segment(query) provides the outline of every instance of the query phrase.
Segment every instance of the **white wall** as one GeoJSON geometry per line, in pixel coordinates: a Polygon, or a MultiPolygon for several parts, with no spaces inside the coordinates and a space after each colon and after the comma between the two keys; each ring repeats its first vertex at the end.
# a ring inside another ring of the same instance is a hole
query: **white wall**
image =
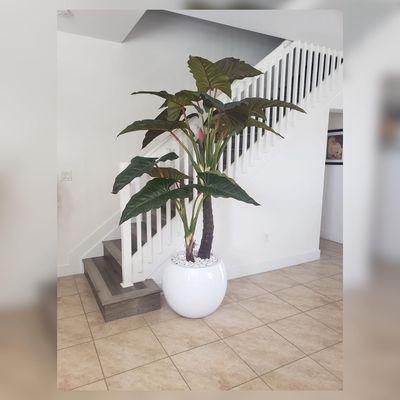
{"type": "MultiPolygon", "coordinates": [[[[8,1],[2,2],[0,16],[1,46],[0,79],[0,134],[1,138],[0,151],[0,267],[0,279],[3,284],[0,294],[0,311],[7,311],[3,314],[13,318],[10,307],[32,305],[39,299],[43,301],[43,290],[53,284],[56,261],[56,143],[55,124],[56,72],[54,55],[56,49],[54,11],[54,2],[47,0],[38,4],[25,0],[20,2],[8,1]]],[[[32,321],[33,316],[30,312],[28,320],[32,321]]]]}
{"type": "Polygon", "coordinates": [[[58,216],[59,220],[58,241],[58,254],[59,274],[80,272],[80,257],[101,239],[103,232],[116,226],[117,218],[112,218],[119,209],[117,197],[110,193],[118,164],[121,160],[128,160],[139,152],[144,133],[129,134],[115,141],[116,134],[133,120],[154,117],[160,101],[152,96],[128,96],[134,90],[157,90],[166,89],[171,92],[184,88],[195,88],[186,64],[189,54],[215,59],[230,56],[241,58],[254,65],[280,43],[280,39],[270,37],[166,12],[151,11],[145,14],[124,43],[120,44],[66,33],[58,32],[58,172],[60,177],[62,171],[72,171],[72,181],[58,183],[58,216]]]}
{"type": "MultiPolygon", "coordinates": [[[[331,240],[336,242],[343,243],[343,165],[325,165],[325,171],[324,190],[322,214],[321,231],[321,237],[325,239],[331,240]]],[[[343,129],[343,113],[331,112],[329,116],[329,129],[343,129]]]]}
{"type": "Polygon", "coordinates": [[[274,146],[244,174],[239,175],[235,180],[262,206],[254,206],[227,199],[215,199],[215,252],[220,254],[226,263],[229,277],[236,277],[319,259],[319,244],[323,189],[325,146],[326,142],[325,133],[327,129],[329,109],[327,105],[319,105],[307,110],[307,114],[299,114],[294,126],[279,129],[286,139],[274,138],[274,146]]]}

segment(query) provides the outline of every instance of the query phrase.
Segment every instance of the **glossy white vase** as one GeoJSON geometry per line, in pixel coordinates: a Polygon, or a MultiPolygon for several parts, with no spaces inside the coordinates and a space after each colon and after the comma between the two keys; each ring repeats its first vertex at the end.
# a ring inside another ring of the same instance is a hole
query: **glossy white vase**
{"type": "Polygon", "coordinates": [[[225,268],[222,261],[218,260],[210,266],[192,267],[181,266],[171,260],[166,262],[163,274],[162,287],[166,300],[170,307],[177,313],[182,316],[189,318],[202,318],[214,312],[220,305],[224,298],[227,286],[227,277],[225,268]]]}

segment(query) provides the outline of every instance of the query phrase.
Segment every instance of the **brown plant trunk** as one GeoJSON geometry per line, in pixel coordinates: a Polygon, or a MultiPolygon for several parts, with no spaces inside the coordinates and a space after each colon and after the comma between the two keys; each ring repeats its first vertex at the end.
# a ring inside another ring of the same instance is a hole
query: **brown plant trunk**
{"type": "Polygon", "coordinates": [[[212,206],[212,200],[210,196],[207,196],[203,202],[203,229],[201,242],[200,247],[198,253],[198,257],[202,259],[206,259],[210,258],[212,246],[214,229],[213,213],[212,206]]]}
{"type": "Polygon", "coordinates": [[[195,260],[193,254],[194,241],[192,238],[190,241],[186,243],[186,260],[189,261],[194,262],[195,260]]]}

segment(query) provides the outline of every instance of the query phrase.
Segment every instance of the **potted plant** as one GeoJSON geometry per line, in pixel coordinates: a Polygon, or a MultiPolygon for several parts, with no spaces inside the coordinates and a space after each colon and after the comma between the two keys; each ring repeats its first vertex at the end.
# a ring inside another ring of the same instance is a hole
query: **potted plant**
{"type": "Polygon", "coordinates": [[[266,124],[266,108],[282,106],[304,112],[301,108],[293,104],[277,100],[254,97],[232,102],[223,102],[218,99],[222,93],[231,98],[231,86],[233,81],[259,75],[261,72],[243,61],[233,58],[225,58],[215,62],[199,57],[189,56],[188,65],[196,83],[197,91],[183,90],[173,94],[164,91],[139,91],[131,94],[149,94],[158,96],[164,99],[162,112],[154,119],[135,121],[120,132],[118,136],[131,132],[147,130],[142,145],[143,149],[153,140],[162,134],[169,133],[188,155],[195,174],[195,180],[177,169],[160,166],[164,161],[172,160],[178,157],[175,153],[169,153],[159,158],[141,157],[134,157],[129,166],[116,177],[112,193],[116,193],[134,179],[147,173],[151,178],[142,189],[133,195],[122,213],[120,224],[138,215],[165,205],[168,200],[174,200],[177,212],[183,223],[185,248],[184,254],[174,255],[165,267],[162,286],[167,302],[178,313],[184,316],[194,318],[204,317],[217,309],[224,297],[227,284],[226,272],[222,261],[211,253],[214,229],[212,206],[212,197],[220,197],[231,198],[254,205],[260,205],[251,197],[232,179],[219,169],[219,162],[232,135],[238,134],[248,127],[256,127],[268,132],[281,136],[266,124]],[[201,209],[203,213],[203,229],[201,242],[198,252],[194,252],[196,228],[201,209]],[[189,210],[185,203],[185,199],[194,196],[189,210]],[[195,188],[196,195],[192,196],[195,188]]]}

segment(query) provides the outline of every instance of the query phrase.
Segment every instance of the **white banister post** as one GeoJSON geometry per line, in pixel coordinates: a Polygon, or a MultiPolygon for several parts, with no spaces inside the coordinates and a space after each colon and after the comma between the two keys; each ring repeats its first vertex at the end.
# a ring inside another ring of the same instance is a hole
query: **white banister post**
{"type": "MultiPolygon", "coordinates": [[[[240,143],[241,133],[236,133],[235,140],[235,149],[234,166],[234,170],[235,178],[238,174],[239,172],[240,162],[239,164],[240,150],[240,143]]],[[[242,98],[242,85],[238,84],[237,83],[236,90],[236,96],[235,100],[240,101],[242,98]]]]}
{"type": "MultiPolygon", "coordinates": [[[[246,171],[247,164],[246,166],[247,158],[247,154],[248,128],[247,128],[243,130],[242,137],[242,154],[241,156],[242,160],[241,165],[242,173],[246,171]]],[[[249,87],[248,80],[246,79],[243,84],[244,84],[244,98],[250,97],[249,96],[249,87]]]]}
{"type": "Polygon", "coordinates": [[[332,91],[333,87],[333,83],[334,69],[334,54],[333,50],[329,49],[329,57],[331,66],[330,67],[330,71],[328,83],[329,85],[329,91],[332,91]]]}
{"type": "MultiPolygon", "coordinates": [[[[294,51],[293,46],[292,46],[289,51],[288,56],[287,76],[286,85],[286,100],[287,102],[291,102],[292,92],[292,88],[293,66],[293,57],[294,51]]],[[[285,131],[287,128],[288,124],[289,116],[291,116],[292,111],[288,108],[286,109],[284,125],[285,131]]]]}
{"type": "MultiPolygon", "coordinates": [[[[231,163],[233,160],[233,162],[230,168],[232,176],[236,178],[237,172],[237,159],[236,154],[238,147],[238,140],[239,136],[237,132],[234,136],[234,150],[233,148],[234,156],[234,160],[231,159],[231,163]]],[[[231,100],[234,101],[240,100],[238,98],[239,91],[238,90],[238,86],[239,85],[235,84],[232,89],[232,93],[231,100]]],[[[233,146],[233,141],[231,138],[231,146],[233,146]]]]}
{"type": "Polygon", "coordinates": [[[324,95],[326,95],[328,91],[329,87],[328,88],[329,76],[329,49],[327,48],[325,48],[325,58],[324,77],[324,84],[323,89],[324,95]]]}
{"type": "MultiPolygon", "coordinates": [[[[252,165],[254,161],[254,153],[255,133],[255,127],[251,125],[250,129],[249,146],[249,164],[252,165]]],[[[252,90],[251,91],[251,96],[252,98],[256,97],[256,93],[257,83],[258,78],[257,77],[253,77],[250,81],[252,90]]]]}
{"type": "MultiPolygon", "coordinates": [[[[281,63],[280,81],[279,84],[279,100],[284,101],[285,85],[286,64],[288,63],[286,61],[287,57],[287,53],[286,50],[282,56],[281,63]]],[[[280,130],[283,126],[284,108],[285,107],[279,107],[279,120],[278,125],[280,130]]]]}
{"type": "Polygon", "coordinates": [[[158,251],[161,255],[163,248],[163,244],[162,221],[162,217],[161,208],[157,208],[156,213],[156,223],[157,227],[158,243],[158,251]]]}
{"type": "MultiPolygon", "coordinates": [[[[272,65],[268,68],[267,73],[267,79],[265,83],[266,87],[265,88],[266,98],[271,100],[272,96],[271,92],[272,82],[272,65]]],[[[270,124],[272,125],[272,119],[273,111],[272,107],[268,107],[265,111],[267,118],[267,125],[270,124]]],[[[270,135],[269,131],[265,131],[264,136],[263,143],[264,141],[264,152],[267,152],[268,148],[268,139],[270,135]]]]}
{"type": "Polygon", "coordinates": [[[313,46],[314,54],[313,60],[312,63],[313,63],[312,68],[312,78],[311,91],[311,95],[310,100],[311,98],[311,102],[314,106],[316,99],[317,82],[318,66],[318,61],[319,47],[317,46],[313,46]]]}
{"type": "Polygon", "coordinates": [[[312,59],[311,54],[313,45],[306,45],[307,47],[307,67],[305,85],[305,96],[304,103],[308,106],[310,106],[310,91],[311,71],[311,61],[312,59]]]}
{"type": "MultiPolygon", "coordinates": [[[[274,100],[278,100],[278,96],[279,74],[279,59],[278,59],[274,66],[273,87],[273,98],[274,100]]],[[[279,111],[279,107],[274,107],[274,109],[271,108],[271,117],[272,115],[271,126],[274,129],[278,128],[277,127],[277,118],[279,111]]],[[[274,145],[275,134],[271,133],[269,133],[270,143],[271,146],[275,146],[274,145]]]]}
{"type": "Polygon", "coordinates": [[[338,54],[337,50],[334,50],[333,53],[333,67],[334,73],[333,77],[334,77],[333,81],[333,85],[335,86],[337,81],[338,75],[339,63],[338,54]],[[335,68],[335,64],[337,61],[337,68],[335,68]]]}
{"type": "MultiPolygon", "coordinates": [[[[263,132],[262,128],[258,128],[257,131],[256,155],[257,159],[261,159],[261,148],[263,141],[262,130],[263,132]]],[[[258,82],[258,97],[260,97],[264,98],[265,78],[264,72],[259,78],[257,82],[258,82]]]]}
{"type": "Polygon", "coordinates": [[[231,136],[228,140],[226,149],[227,149],[226,167],[226,171],[227,175],[230,175],[231,173],[232,167],[231,163],[232,159],[231,157],[232,153],[232,138],[231,136]]]}
{"type": "Polygon", "coordinates": [[[321,98],[322,79],[322,76],[324,64],[324,47],[319,47],[319,63],[318,80],[317,97],[319,101],[321,98]]]}
{"type": "Polygon", "coordinates": [[[307,48],[306,50],[306,46],[303,42],[300,46],[299,51],[301,48],[301,65],[300,69],[299,88],[299,105],[302,106],[304,105],[304,97],[305,77],[305,72],[306,58],[307,60],[306,54],[307,48]]]}
{"type": "MultiPolygon", "coordinates": [[[[133,278],[137,272],[142,274],[143,270],[143,263],[142,240],[142,214],[139,214],[136,218],[136,242],[137,248],[136,252],[135,257],[137,260],[138,264],[137,266],[133,265],[133,274],[132,272],[133,278]]],[[[138,180],[137,180],[133,182],[135,190],[136,194],[140,189],[139,185],[138,180]]],[[[143,179],[139,179],[140,182],[143,179]]]]}
{"type": "MultiPolygon", "coordinates": [[[[300,50],[300,46],[298,41],[296,41],[295,44],[295,53],[293,53],[294,61],[294,74],[293,72],[294,77],[292,93],[293,95],[293,102],[294,104],[298,104],[298,86],[299,72],[300,50]]],[[[292,127],[294,123],[294,117],[295,113],[293,110],[291,113],[290,123],[292,127]]]]}
{"type": "MultiPolygon", "coordinates": [[[[131,221],[130,219],[121,224],[121,238],[122,260],[122,278],[121,287],[128,287],[133,285],[132,266],[132,258],[131,235],[131,221]]],[[[124,187],[124,188],[120,190],[119,194],[120,208],[122,214],[122,210],[123,211],[131,196],[130,183],[124,187]]],[[[128,163],[121,163],[119,167],[119,172],[122,172],[128,165],[128,163]]]]}
{"type": "Polygon", "coordinates": [[[148,263],[152,263],[153,259],[153,249],[152,230],[152,226],[151,211],[146,212],[146,243],[148,251],[148,263]]]}

